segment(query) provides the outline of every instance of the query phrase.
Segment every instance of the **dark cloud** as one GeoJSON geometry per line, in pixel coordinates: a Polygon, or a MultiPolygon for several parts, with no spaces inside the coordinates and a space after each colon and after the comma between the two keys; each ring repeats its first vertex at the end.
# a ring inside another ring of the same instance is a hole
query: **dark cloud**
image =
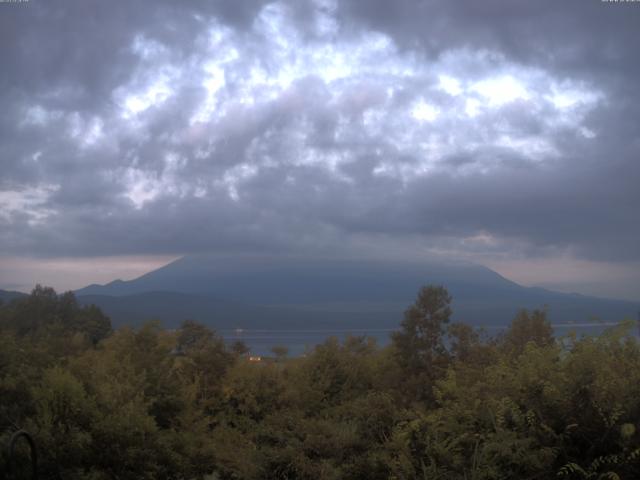
{"type": "Polygon", "coordinates": [[[640,32],[637,27],[640,20],[640,10],[630,2],[605,2],[598,0],[570,0],[559,2],[553,0],[504,2],[500,0],[477,2],[466,0],[451,2],[436,0],[401,0],[393,2],[374,0],[363,2],[356,0],[338,1],[339,15],[345,19],[344,23],[356,28],[370,28],[390,34],[403,48],[420,50],[436,56],[455,48],[487,49],[501,52],[513,60],[525,64],[543,64],[563,72],[579,73],[599,78],[620,78],[619,73],[629,74],[638,70],[634,49],[629,47],[639,42],[640,32]]]}
{"type": "Polygon", "coordinates": [[[640,222],[636,221],[640,195],[638,65],[635,59],[640,37],[640,6],[596,1],[536,2],[415,1],[219,2],[162,2],[32,1],[26,4],[0,4],[0,161],[3,169],[0,178],[0,252],[6,255],[73,256],[220,251],[333,251],[337,256],[378,242],[385,247],[421,244],[468,254],[500,252],[517,256],[564,252],[589,260],[640,261],[640,222]]]}

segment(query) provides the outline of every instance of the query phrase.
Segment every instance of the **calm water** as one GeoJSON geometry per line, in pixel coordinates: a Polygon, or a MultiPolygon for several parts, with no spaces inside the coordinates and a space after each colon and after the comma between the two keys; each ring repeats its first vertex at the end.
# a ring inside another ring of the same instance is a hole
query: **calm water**
{"type": "MultiPolygon", "coordinates": [[[[390,335],[395,329],[329,329],[325,330],[224,330],[220,331],[225,340],[229,344],[237,340],[243,341],[250,349],[252,355],[272,356],[271,348],[275,346],[286,346],[289,350],[289,356],[298,356],[312,350],[314,346],[322,343],[330,337],[336,337],[341,341],[350,336],[365,336],[375,338],[379,346],[387,345],[390,341],[390,335]]],[[[602,333],[605,329],[615,325],[615,323],[576,323],[572,324],[553,324],[556,336],[563,336],[574,330],[578,335],[594,335],[602,333]]],[[[493,335],[503,330],[505,326],[489,326],[483,328],[488,335],[493,335]]]]}

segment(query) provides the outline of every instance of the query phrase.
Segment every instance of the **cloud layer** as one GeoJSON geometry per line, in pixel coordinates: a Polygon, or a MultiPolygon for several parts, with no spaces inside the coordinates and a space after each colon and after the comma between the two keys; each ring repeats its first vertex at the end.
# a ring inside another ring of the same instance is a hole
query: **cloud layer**
{"type": "Polygon", "coordinates": [[[148,1],[144,2],[53,1],[0,5],[0,163],[0,252],[5,255],[54,257],[240,251],[371,253],[441,254],[509,258],[566,255],[589,261],[640,262],[640,162],[640,99],[637,87],[640,5],[595,1],[536,2],[360,1],[262,2],[148,1]]]}

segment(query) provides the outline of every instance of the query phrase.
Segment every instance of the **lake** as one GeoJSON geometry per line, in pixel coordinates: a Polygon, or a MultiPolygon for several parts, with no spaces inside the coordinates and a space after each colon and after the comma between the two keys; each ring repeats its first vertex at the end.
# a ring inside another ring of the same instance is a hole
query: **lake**
{"type": "MultiPolygon", "coordinates": [[[[286,346],[289,350],[289,356],[298,356],[310,351],[317,345],[322,343],[330,337],[335,337],[342,341],[349,336],[362,336],[373,337],[380,346],[386,346],[390,341],[390,334],[397,329],[335,329],[281,330],[264,330],[239,329],[235,330],[223,330],[219,332],[228,344],[241,339],[249,348],[252,355],[269,356],[273,355],[270,349],[275,346],[286,346]]],[[[616,325],[616,323],[592,323],[552,324],[556,336],[564,336],[573,330],[579,335],[596,335],[601,333],[606,329],[616,325]]],[[[503,326],[485,326],[484,329],[487,335],[493,336],[506,328],[503,326]]],[[[638,333],[634,328],[634,333],[638,333]]]]}

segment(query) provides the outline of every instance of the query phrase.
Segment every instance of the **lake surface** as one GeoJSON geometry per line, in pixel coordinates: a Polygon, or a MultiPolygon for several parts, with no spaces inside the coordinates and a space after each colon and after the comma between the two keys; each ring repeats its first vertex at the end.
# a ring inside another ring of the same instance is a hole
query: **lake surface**
{"type": "MultiPolygon", "coordinates": [[[[249,348],[252,355],[269,356],[273,355],[271,349],[275,346],[286,346],[289,350],[289,356],[298,356],[311,351],[315,346],[324,342],[330,337],[335,337],[342,341],[349,336],[365,336],[374,338],[379,346],[386,346],[390,341],[390,334],[397,329],[350,329],[286,330],[223,330],[219,332],[228,344],[241,339],[249,348]]],[[[616,323],[574,323],[572,324],[554,324],[553,326],[556,336],[563,336],[573,331],[580,335],[598,335],[606,329],[616,325],[616,323]]],[[[493,336],[506,328],[503,326],[485,326],[484,329],[487,335],[493,336]]],[[[637,334],[637,329],[632,333],[637,334]]]]}

